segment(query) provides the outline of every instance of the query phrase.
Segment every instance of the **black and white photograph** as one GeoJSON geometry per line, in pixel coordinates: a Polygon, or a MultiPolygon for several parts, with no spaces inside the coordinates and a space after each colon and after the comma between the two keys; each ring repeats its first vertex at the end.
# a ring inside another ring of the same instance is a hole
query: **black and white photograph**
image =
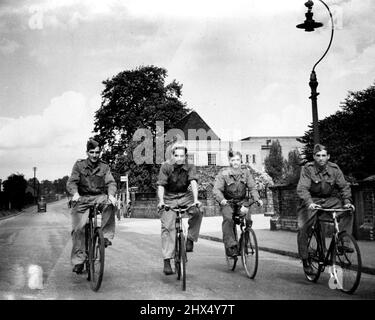
{"type": "Polygon", "coordinates": [[[238,0],[234,1],[212,0],[0,0],[0,301],[122,301],[133,319],[215,316],[219,319],[238,315],[247,308],[245,301],[362,301],[375,299],[375,22],[375,0],[238,0]]]}

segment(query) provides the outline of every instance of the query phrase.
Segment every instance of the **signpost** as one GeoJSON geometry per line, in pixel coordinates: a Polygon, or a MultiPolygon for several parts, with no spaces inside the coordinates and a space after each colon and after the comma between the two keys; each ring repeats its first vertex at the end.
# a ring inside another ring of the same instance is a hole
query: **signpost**
{"type": "Polygon", "coordinates": [[[128,175],[124,175],[126,176],[121,176],[120,179],[120,181],[125,183],[126,193],[126,204],[130,203],[129,202],[129,190],[128,175]]]}

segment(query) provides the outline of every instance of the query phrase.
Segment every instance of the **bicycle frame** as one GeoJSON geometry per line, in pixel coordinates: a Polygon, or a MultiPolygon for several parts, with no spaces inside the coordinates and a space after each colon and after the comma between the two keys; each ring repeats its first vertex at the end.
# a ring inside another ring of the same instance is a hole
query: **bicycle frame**
{"type": "MultiPolygon", "coordinates": [[[[238,240],[237,228],[236,225],[239,225],[242,234],[247,228],[251,228],[252,226],[252,221],[250,225],[246,225],[245,222],[245,216],[239,216],[237,212],[239,210],[240,204],[235,202],[232,200],[228,200],[227,203],[232,207],[233,211],[232,218],[234,222],[234,232],[236,240],[238,240]],[[245,226],[245,230],[244,228],[245,226]]],[[[256,201],[252,202],[251,202],[248,207],[250,208],[255,202],[256,201]]]]}
{"type": "Polygon", "coordinates": [[[334,249],[338,240],[338,237],[340,233],[337,217],[337,212],[346,212],[351,209],[318,209],[318,210],[312,230],[315,230],[318,236],[317,243],[319,255],[320,264],[322,265],[322,271],[324,271],[325,266],[334,264],[334,249]],[[323,247],[324,249],[326,245],[322,243],[325,241],[325,236],[322,231],[321,226],[322,222],[334,223],[334,231],[332,235],[329,247],[324,257],[323,247]],[[332,219],[329,220],[320,218],[318,214],[322,215],[325,212],[332,212],[332,219]]]}
{"type": "Polygon", "coordinates": [[[172,208],[168,206],[164,207],[166,211],[171,210],[176,213],[175,226],[176,230],[175,243],[175,266],[178,280],[182,279],[182,290],[185,291],[186,289],[186,267],[187,257],[185,249],[185,236],[184,231],[182,225],[182,214],[186,213],[187,211],[195,205],[192,205],[186,208],[182,208],[179,206],[176,208],[172,208]]]}

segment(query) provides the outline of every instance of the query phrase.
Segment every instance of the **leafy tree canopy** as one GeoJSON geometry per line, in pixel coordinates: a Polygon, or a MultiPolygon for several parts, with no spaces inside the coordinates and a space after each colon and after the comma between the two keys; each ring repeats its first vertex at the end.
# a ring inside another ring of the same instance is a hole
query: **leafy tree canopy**
{"type": "MultiPolygon", "coordinates": [[[[356,92],[349,92],[347,98],[340,105],[341,110],[330,116],[324,119],[319,121],[320,143],[327,147],[331,156],[331,160],[337,163],[346,175],[355,179],[359,180],[375,174],[375,106],[375,84],[364,90],[356,92]]],[[[313,139],[312,125],[310,128],[299,141],[305,144],[304,153],[307,160],[312,161],[313,139]]]]}
{"type": "Polygon", "coordinates": [[[156,133],[156,121],[163,121],[165,134],[176,122],[186,115],[190,111],[180,99],[182,92],[182,85],[175,80],[166,85],[167,70],[154,66],[141,66],[133,70],[126,70],[107,80],[103,81],[105,87],[102,93],[102,103],[95,115],[94,131],[96,139],[104,146],[103,159],[110,164],[116,178],[129,171],[130,186],[138,186],[140,191],[153,191],[155,182],[155,174],[159,168],[153,164],[136,165],[132,158],[132,153],[137,144],[133,140],[134,133],[140,128],[149,129],[154,138],[156,133]]]}
{"type": "Polygon", "coordinates": [[[4,192],[8,200],[11,202],[12,208],[18,209],[22,209],[23,206],[25,201],[25,193],[27,186],[27,182],[22,174],[12,174],[3,182],[4,192]]]}
{"type": "Polygon", "coordinates": [[[282,149],[279,141],[277,140],[276,140],[271,143],[269,155],[265,158],[265,170],[267,174],[271,177],[274,183],[281,183],[282,181],[283,174],[284,160],[282,154],[282,149]]]}

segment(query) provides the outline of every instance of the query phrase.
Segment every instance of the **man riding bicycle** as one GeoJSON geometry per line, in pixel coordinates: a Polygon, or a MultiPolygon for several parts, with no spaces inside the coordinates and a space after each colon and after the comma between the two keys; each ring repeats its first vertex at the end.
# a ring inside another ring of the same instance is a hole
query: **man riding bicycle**
{"type": "Polygon", "coordinates": [[[228,156],[230,166],[221,170],[218,174],[215,180],[213,191],[215,199],[220,205],[220,211],[223,216],[222,228],[224,245],[225,247],[226,255],[231,257],[239,255],[238,246],[233,230],[233,207],[227,204],[228,200],[234,201],[239,209],[238,215],[245,217],[247,223],[251,223],[251,216],[248,207],[247,195],[246,188],[248,188],[254,201],[256,201],[261,207],[264,203],[259,199],[259,195],[252,175],[249,170],[245,170],[241,168],[241,164],[242,156],[240,152],[229,151],[228,156]]]}
{"type": "MultiPolygon", "coordinates": [[[[314,272],[308,260],[308,235],[313,225],[315,216],[319,208],[342,208],[342,201],[344,205],[343,207],[354,210],[352,203],[350,187],[338,165],[329,161],[330,157],[326,147],[320,144],[316,144],[313,151],[314,162],[309,162],[302,168],[299,182],[297,186],[297,193],[301,200],[301,203],[298,209],[298,225],[299,231],[297,236],[298,248],[299,254],[302,260],[304,269],[306,274],[311,274],[314,272]],[[340,191],[342,200],[338,198],[333,192],[338,189],[340,191]]],[[[341,219],[339,225],[339,229],[351,234],[353,218],[352,214],[346,214],[341,219]]],[[[324,228],[322,228],[323,233],[324,235],[324,228]]]]}
{"type": "Polygon", "coordinates": [[[117,201],[115,197],[116,189],[116,183],[111,173],[108,165],[100,159],[100,148],[98,142],[90,138],[87,143],[87,159],[77,161],[74,165],[70,176],[67,183],[67,189],[72,196],[72,209],[71,213],[72,221],[72,240],[71,263],[74,265],[73,272],[82,273],[86,259],[85,240],[85,226],[89,213],[88,209],[94,204],[101,204],[104,206],[109,201],[112,205],[106,206],[102,213],[102,220],[101,224],[104,236],[105,246],[112,245],[110,239],[114,239],[115,225],[115,205],[117,201]]]}
{"type": "MultiPolygon", "coordinates": [[[[197,181],[198,179],[195,166],[186,162],[187,147],[177,142],[171,149],[171,158],[162,164],[157,181],[159,202],[158,207],[159,211],[166,205],[173,208],[177,206],[183,206],[188,207],[194,204],[198,205],[188,210],[189,217],[188,224],[188,232],[186,244],[186,252],[193,252],[193,242],[197,242],[203,215],[198,207],[202,204],[198,200],[198,190],[197,181]],[[191,185],[191,190],[187,189],[191,185]]],[[[175,243],[175,237],[176,231],[175,226],[176,214],[171,210],[162,210],[160,218],[161,220],[161,235],[162,253],[164,261],[164,267],[163,272],[167,275],[173,274],[170,262],[170,259],[174,257],[175,243]]]]}

